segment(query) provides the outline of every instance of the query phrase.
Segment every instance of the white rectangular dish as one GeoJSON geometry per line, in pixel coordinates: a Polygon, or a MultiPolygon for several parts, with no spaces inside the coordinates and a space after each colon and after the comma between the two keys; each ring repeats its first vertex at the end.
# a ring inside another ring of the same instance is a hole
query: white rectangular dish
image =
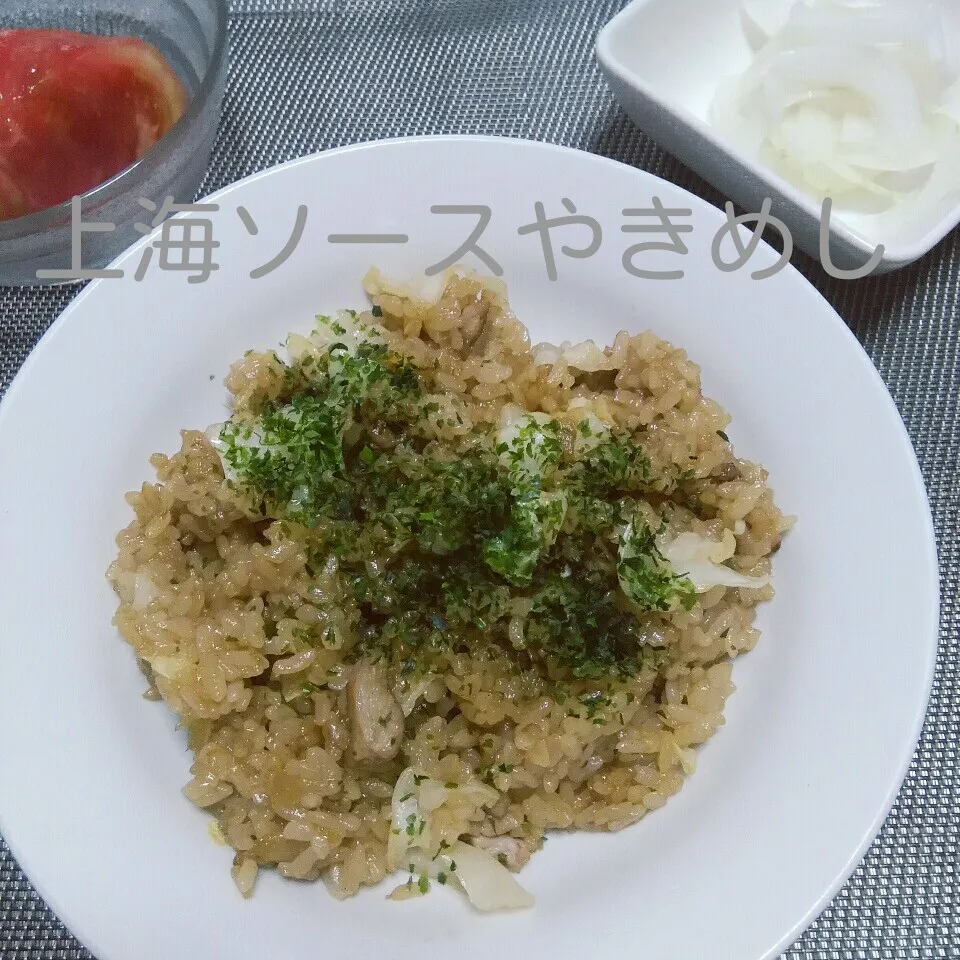
{"type": "MultiPolygon", "coordinates": [[[[820,261],[821,204],[738,147],[709,121],[711,103],[721,80],[747,69],[753,54],[739,0],[635,0],[605,26],[597,41],[597,57],[616,97],[639,127],[727,196],[753,214],[759,211],[765,197],[773,201],[773,214],[783,220],[791,230],[795,245],[820,261]]],[[[830,261],[841,270],[863,266],[881,243],[885,249],[875,271],[882,272],[904,267],[935,247],[960,221],[960,166],[942,162],[926,185],[908,198],[878,213],[866,213],[835,204],[830,220],[830,261]]],[[[960,17],[960,11],[949,6],[945,10],[953,18],[960,17]]]]}

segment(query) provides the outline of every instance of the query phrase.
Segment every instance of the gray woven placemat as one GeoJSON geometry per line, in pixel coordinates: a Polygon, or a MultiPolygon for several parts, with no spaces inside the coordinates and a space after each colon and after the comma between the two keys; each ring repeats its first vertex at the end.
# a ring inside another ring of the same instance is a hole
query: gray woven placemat
{"type": "MultiPolygon", "coordinates": [[[[599,29],[624,4],[619,0],[237,0],[232,21],[231,74],[219,139],[204,192],[278,162],[337,145],[405,134],[482,133],[541,139],[593,151],[645,168],[717,203],[721,197],[630,125],[614,103],[594,63],[592,46],[599,29]]],[[[960,957],[960,769],[957,762],[960,739],[960,553],[957,534],[960,523],[960,236],[956,231],[923,261],[894,275],[855,282],[831,281],[815,263],[798,254],[794,260],[849,324],[874,361],[898,405],[916,449],[930,495],[939,546],[942,593],[941,644],[934,687],[922,741],[896,805],[862,865],[825,912],[785,956],[792,960],[897,960],[960,957]]],[[[0,956],[9,960],[85,960],[90,956],[52,915],[0,843],[0,956]]],[[[28,291],[0,290],[0,394],[46,327],[74,294],[64,288],[28,291]]]]}

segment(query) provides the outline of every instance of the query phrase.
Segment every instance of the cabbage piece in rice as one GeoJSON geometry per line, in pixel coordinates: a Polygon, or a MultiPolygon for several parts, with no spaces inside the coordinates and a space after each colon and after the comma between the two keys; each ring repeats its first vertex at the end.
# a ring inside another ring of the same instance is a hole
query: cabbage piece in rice
{"type": "MultiPolygon", "coordinates": [[[[446,786],[426,776],[416,774],[412,768],[406,768],[399,776],[393,793],[391,829],[387,852],[387,864],[394,870],[407,869],[412,876],[432,878],[463,892],[474,907],[483,912],[532,907],[534,898],[518,884],[509,870],[490,854],[457,838],[451,842],[435,835],[435,819],[445,806],[460,805],[475,814],[499,799],[498,791],[478,783],[468,783],[461,786],[446,786]]],[[[469,827],[472,817],[464,822],[464,833],[469,827]]]]}

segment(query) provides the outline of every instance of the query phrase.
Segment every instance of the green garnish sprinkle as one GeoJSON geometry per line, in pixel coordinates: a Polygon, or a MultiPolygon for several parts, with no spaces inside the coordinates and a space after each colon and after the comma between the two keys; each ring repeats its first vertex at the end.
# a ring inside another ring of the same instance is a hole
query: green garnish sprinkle
{"type": "Polygon", "coordinates": [[[675,573],[661,553],[656,544],[654,531],[639,517],[630,522],[621,535],[618,568],[618,576],[623,592],[643,609],[667,611],[680,606],[688,610],[692,608],[696,599],[694,587],[690,580],[675,573]]]}
{"type": "MultiPolygon", "coordinates": [[[[323,316],[324,332],[344,339],[283,368],[283,386],[224,424],[217,444],[230,482],[248,500],[254,516],[281,522],[307,549],[308,573],[333,570],[344,594],[338,605],[352,617],[349,637],[333,622],[295,628],[296,639],[310,646],[342,649],[346,657],[386,658],[411,685],[428,671],[431,653],[444,649],[503,658],[556,683],[557,668],[583,680],[631,676],[662,659],[662,652],[647,641],[649,620],[663,613],[692,607],[696,597],[690,580],[675,573],[656,544],[661,528],[646,522],[642,510],[659,503],[665,520],[682,474],[659,481],[637,435],[612,427],[596,432],[587,420],[569,424],[541,413],[524,415],[509,429],[478,427],[467,433],[453,429],[465,421],[455,404],[441,406],[430,373],[390,349],[352,314],[355,330],[323,316]],[[518,599],[526,604],[520,630],[513,610],[518,599]]],[[[598,722],[597,705],[584,704],[587,718],[598,722]]]]}

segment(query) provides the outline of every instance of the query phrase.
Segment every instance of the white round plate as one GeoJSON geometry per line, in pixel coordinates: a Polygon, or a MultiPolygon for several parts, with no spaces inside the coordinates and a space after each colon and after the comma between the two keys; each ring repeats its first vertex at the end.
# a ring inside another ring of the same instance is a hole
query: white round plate
{"type": "Polygon", "coordinates": [[[141,283],[132,278],[149,237],[116,262],[127,276],[94,282],[68,307],[27,361],[0,408],[0,536],[2,833],[39,892],[99,960],[177,960],[184,956],[257,960],[330,955],[353,960],[573,956],[578,952],[675,960],[759,960],[777,955],[820,910],[856,865],[892,803],[918,737],[935,657],[938,592],[932,525],[914,454],[892,400],[854,337],[818,293],[791,267],[761,282],[748,273],[777,259],[765,246],[739,273],[719,272],[709,251],[724,214],[669,183],[615,162],[543,144],[483,138],[426,138],[350,147],[287,164],[220,191],[212,218],[220,268],[205,283],[189,283],[185,272],[157,270],[157,255],[141,283]],[[405,904],[385,900],[388,884],[340,904],[319,884],[297,884],[267,873],[249,902],[239,898],[229,874],[231,851],[210,842],[206,817],[181,796],[191,758],[166,706],[147,702],[133,655],[110,624],[116,601],[103,575],[114,554],[114,536],[131,518],[122,494],[151,478],[150,453],[178,449],[180,428],[202,428],[224,416],[226,370],[246,349],[275,347],[290,330],[308,330],[316,313],[364,303],[360,278],[372,263],[393,275],[415,277],[459,247],[477,221],[473,216],[431,212],[432,205],[489,205],[492,217],[480,245],[502,264],[514,307],[536,339],[612,339],[618,330],[652,330],[683,347],[702,366],[704,389],[730,412],[737,453],[768,466],[780,506],[800,519],[775,560],[776,599],[761,610],[761,644],[736,663],[726,725],[700,753],[699,770],[667,807],[619,834],[554,836],[521,875],[538,900],[533,911],[479,916],[449,889],[405,904]],[[649,269],[684,269],[681,280],[638,280],[622,267],[625,247],[662,236],[623,233],[624,209],[649,207],[655,195],[669,208],[690,208],[689,254],[644,253],[635,262],[649,269]],[[563,197],[603,226],[602,248],[588,260],[568,257],[558,247],[585,247],[590,231],[576,226],[553,230],[559,279],[548,280],[539,234],[519,234],[541,200],[549,216],[565,215],[563,197]],[[309,209],[304,236],[288,261],[260,280],[248,275],[285,247],[301,204],[309,209]],[[348,233],[407,234],[407,244],[337,244],[327,236],[348,233]],[[253,236],[235,211],[241,204],[258,225],[253,236]]]}

